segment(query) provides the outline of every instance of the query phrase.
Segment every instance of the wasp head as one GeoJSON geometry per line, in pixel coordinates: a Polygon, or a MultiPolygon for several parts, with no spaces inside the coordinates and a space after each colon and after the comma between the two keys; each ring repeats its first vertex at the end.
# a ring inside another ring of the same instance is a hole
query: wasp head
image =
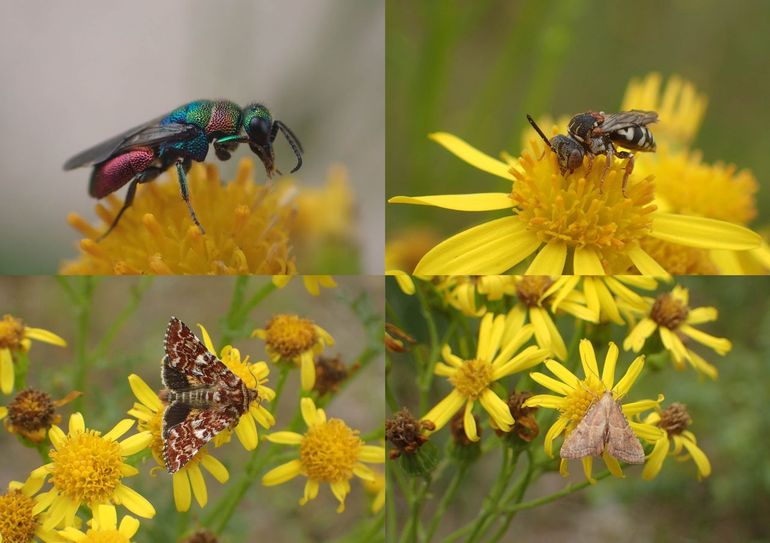
{"type": "Polygon", "coordinates": [[[561,173],[563,175],[568,171],[571,173],[576,169],[582,165],[585,150],[581,144],[570,137],[562,135],[556,135],[550,141],[551,147],[557,156],[561,173]]]}
{"type": "Polygon", "coordinates": [[[268,109],[261,104],[255,103],[245,107],[243,111],[243,128],[248,138],[250,148],[259,158],[265,167],[268,177],[271,177],[275,170],[274,161],[274,153],[272,145],[275,136],[272,117],[268,109]]]}
{"type": "Polygon", "coordinates": [[[603,112],[597,112],[589,111],[574,116],[570,121],[568,127],[569,135],[578,141],[584,143],[589,142],[593,134],[593,131],[603,123],[605,119],[603,112]]]}

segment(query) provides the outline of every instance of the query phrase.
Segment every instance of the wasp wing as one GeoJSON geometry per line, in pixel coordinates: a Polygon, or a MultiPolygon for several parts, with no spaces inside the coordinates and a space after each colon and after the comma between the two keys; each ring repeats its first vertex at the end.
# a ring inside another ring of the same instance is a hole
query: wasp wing
{"type": "Polygon", "coordinates": [[[64,169],[68,170],[100,163],[112,157],[130,149],[142,146],[153,146],[161,143],[182,141],[193,138],[200,129],[193,125],[175,123],[162,125],[158,124],[163,117],[160,117],[149,122],[126,131],[112,138],[79,153],[68,160],[64,165],[64,169]]]}
{"type": "Polygon", "coordinates": [[[593,135],[596,136],[635,126],[645,126],[651,123],[657,122],[658,118],[657,112],[640,110],[630,110],[617,113],[605,114],[604,122],[593,130],[593,135]]]}

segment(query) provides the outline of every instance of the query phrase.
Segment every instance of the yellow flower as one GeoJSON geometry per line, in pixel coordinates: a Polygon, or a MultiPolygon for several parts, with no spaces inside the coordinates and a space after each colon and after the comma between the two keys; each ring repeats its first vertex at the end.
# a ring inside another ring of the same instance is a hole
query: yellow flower
{"type": "MultiPolygon", "coordinates": [[[[622,325],[634,318],[633,312],[643,312],[646,307],[643,297],[629,287],[647,290],[656,290],[657,282],[653,277],[643,276],[620,276],[603,276],[593,277],[587,276],[582,278],[583,293],[586,305],[593,314],[598,315],[598,322],[606,322],[610,321],[622,325]],[[621,314],[625,315],[625,321],[621,314]]],[[[552,303],[553,310],[557,310],[558,304],[556,300],[552,303]]]]}
{"type": "Polygon", "coordinates": [[[63,347],[67,345],[66,341],[52,332],[39,328],[25,326],[22,320],[7,314],[0,321],[0,389],[4,394],[8,394],[13,390],[15,378],[14,363],[14,353],[27,353],[31,346],[31,339],[63,347]]]}
{"type": "Polygon", "coordinates": [[[107,198],[108,207],[97,204],[97,213],[105,225],[94,227],[76,214],[70,214],[68,222],[87,238],[80,241],[81,259],[63,264],[59,273],[76,275],[149,274],[296,274],[290,236],[293,213],[290,203],[292,195],[264,185],[259,185],[252,180],[253,161],[244,158],[239,165],[235,180],[225,184],[221,183],[216,165],[194,163],[188,177],[192,202],[206,232],[205,236],[192,222],[187,207],[180,196],[175,170],[171,170],[165,179],[139,185],[133,205],[127,210],[116,229],[100,242],[95,241],[111,222],[123,203],[114,193],[107,198]]]}
{"type": "Polygon", "coordinates": [[[68,527],[58,533],[67,540],[77,543],[131,543],[131,539],[139,529],[140,523],[136,518],[127,515],[123,517],[118,527],[116,511],[111,507],[100,505],[94,512],[93,520],[89,521],[90,527],[85,533],[73,527],[68,527]]]}
{"type": "Polygon", "coordinates": [[[8,486],[8,491],[4,494],[0,494],[0,542],[7,543],[23,543],[32,542],[36,537],[47,543],[57,543],[59,540],[53,531],[43,527],[42,522],[44,516],[34,511],[39,499],[29,487],[13,481],[8,486]]]}
{"type": "Polygon", "coordinates": [[[507,432],[513,427],[514,421],[506,402],[492,390],[492,386],[500,379],[538,364],[546,357],[549,351],[531,345],[518,354],[514,355],[534,334],[532,325],[521,326],[505,316],[488,313],[481,319],[476,356],[470,360],[464,360],[453,353],[448,344],[442,347],[442,357],[446,363],[437,362],[433,373],[446,377],[453,386],[453,390],[426,414],[421,419],[432,422],[436,431],[444,426],[464,406],[464,428],[469,441],[478,441],[479,437],[472,411],[477,400],[491,417],[495,427],[507,432]]]}
{"type": "MultiPolygon", "coordinates": [[[[178,511],[188,511],[191,505],[191,493],[195,496],[196,500],[202,508],[207,504],[207,490],[201,467],[205,467],[217,481],[223,484],[229,479],[229,473],[223,464],[208,452],[207,447],[203,447],[186,465],[172,475],[172,481],[175,504],[178,511]]],[[[152,437],[150,447],[153,457],[160,467],[165,469],[163,457],[162,421],[165,407],[157,394],[136,374],[131,374],[128,379],[132,390],[138,400],[128,414],[137,419],[139,430],[149,432],[152,437]]]]}
{"type": "MultiPolygon", "coordinates": [[[[757,216],[756,195],[759,185],[752,172],[718,162],[714,164],[703,163],[701,151],[689,149],[700,126],[706,110],[707,100],[691,83],[677,76],[670,77],[664,86],[660,73],[652,73],[639,80],[632,80],[626,91],[621,109],[656,110],[661,120],[653,126],[658,148],[656,153],[645,153],[636,170],[641,176],[654,175],[656,182],[656,204],[664,211],[727,221],[745,226],[757,216]]],[[[770,267],[768,246],[764,241],[761,247],[747,252],[713,251],[688,249],[684,251],[666,241],[659,241],[654,245],[643,247],[669,271],[675,274],[712,273],[735,274],[749,273],[760,264],[765,274],[770,267]]]]}
{"type": "Polygon", "coordinates": [[[47,393],[32,389],[27,389],[18,393],[12,402],[6,407],[0,406],[0,419],[4,419],[4,425],[9,432],[18,434],[35,443],[39,443],[44,440],[50,427],[60,422],[61,416],[55,412],[55,408],[59,407],[78,397],[80,392],[72,392],[62,399],[54,401],[47,393]]]}
{"type": "Polygon", "coordinates": [[[489,275],[483,276],[450,276],[441,278],[437,284],[437,290],[442,293],[445,301],[453,307],[461,311],[464,315],[480,317],[487,311],[486,306],[476,307],[477,298],[484,297],[489,301],[499,301],[506,295],[515,294],[516,285],[511,276],[489,275]]]}
{"type": "Polygon", "coordinates": [[[264,329],[253,330],[252,337],[259,337],[265,341],[267,354],[274,363],[281,361],[290,361],[300,366],[302,390],[309,391],[314,387],[315,379],[314,356],[320,353],[327,346],[333,345],[334,341],[331,335],[312,321],[295,315],[281,314],[274,316],[267,324],[264,329]]]}
{"type": "Polygon", "coordinates": [[[701,479],[709,476],[711,472],[711,465],[705,453],[698,447],[695,435],[687,429],[692,421],[684,405],[679,403],[672,403],[668,408],[662,411],[658,410],[645,417],[644,423],[659,427],[663,431],[658,440],[653,440],[654,447],[643,470],[642,477],[646,479],[652,479],[658,474],[666,458],[670,456],[674,457],[679,461],[685,461],[691,458],[695,462],[698,472],[698,478],[701,479]]]}
{"type": "Polygon", "coordinates": [[[301,413],[309,429],[303,434],[286,431],[273,433],[266,436],[269,442],[299,446],[299,458],[273,469],[263,476],[262,483],[268,487],[284,483],[299,475],[304,475],[308,479],[305,485],[304,494],[299,503],[303,505],[317,496],[321,482],[329,483],[332,492],[339,502],[338,513],[344,511],[346,495],[350,492],[350,479],[355,475],[364,480],[375,480],[375,473],[362,462],[385,463],[385,447],[367,445],[359,438],[359,432],[350,428],[340,419],[327,419],[323,409],[318,409],[311,398],[301,398],[301,413]]]}
{"type": "Polygon", "coordinates": [[[657,330],[664,346],[672,354],[676,369],[683,369],[685,361],[690,363],[695,369],[713,379],[718,375],[717,369],[687,347],[683,340],[688,338],[708,346],[720,355],[725,355],[733,347],[729,340],[712,336],[693,327],[695,325],[713,321],[718,318],[718,310],[712,307],[689,308],[689,290],[676,285],[671,292],[659,295],[655,300],[647,299],[646,315],[630,332],[623,342],[624,349],[639,352],[643,347],[647,339],[657,330]]]}
{"type": "Polygon", "coordinates": [[[459,233],[438,244],[425,255],[414,270],[416,274],[494,274],[507,272],[534,255],[524,273],[536,275],[559,275],[566,273],[593,275],[640,273],[644,275],[666,276],[669,272],[643,248],[645,242],[656,239],[682,246],[711,250],[744,251],[760,248],[761,236],[742,226],[718,220],[659,211],[654,204],[655,186],[651,177],[641,177],[636,171],[630,178],[624,195],[621,189],[625,166],[622,160],[615,160],[602,184],[605,157],[598,157],[589,173],[586,162],[572,174],[562,177],[556,155],[540,139],[530,139],[532,153],[524,152],[518,161],[502,162],[479,151],[450,133],[435,133],[430,137],[465,161],[482,170],[502,178],[511,186],[511,192],[408,197],[402,196],[391,198],[389,202],[433,206],[462,211],[510,210],[513,215],[492,220],[459,233]]]}
{"type": "Polygon", "coordinates": [[[385,270],[404,270],[408,273],[412,273],[419,261],[440,239],[433,230],[427,227],[417,227],[398,232],[388,237],[385,248],[385,270]]]}
{"type": "MultiPolygon", "coordinates": [[[[328,275],[303,275],[302,277],[305,288],[312,296],[319,296],[321,287],[328,288],[335,288],[337,285],[332,276],[328,275]]],[[[285,287],[291,280],[295,276],[289,275],[272,275],[272,282],[276,287],[281,288],[285,287]]]]}
{"type": "Polygon", "coordinates": [[[567,355],[567,350],[563,339],[550,314],[556,314],[555,307],[585,321],[597,322],[597,315],[584,305],[586,301],[581,294],[574,289],[580,277],[574,276],[562,276],[555,280],[544,276],[514,276],[515,292],[520,302],[510,310],[508,317],[515,327],[521,327],[527,319],[532,323],[536,340],[538,345],[561,360],[565,359],[567,355]]]}
{"type": "MultiPolygon", "coordinates": [[[[615,373],[618,356],[617,346],[611,342],[604,363],[601,376],[592,344],[588,339],[582,339],[579,348],[581,362],[585,378],[581,380],[565,367],[554,360],[546,360],[546,366],[559,380],[535,371],[530,374],[533,380],[559,395],[544,394],[533,396],[524,402],[525,407],[539,407],[558,410],[560,414],[556,422],[551,426],[546,434],[544,444],[545,451],[548,456],[553,456],[553,440],[563,433],[568,434],[573,431],[584,417],[591,405],[607,391],[611,391],[616,401],[627,395],[641,372],[644,364],[644,357],[640,356],[635,359],[623,377],[615,383],[615,373]]],[[[657,400],[644,400],[622,405],[623,414],[628,417],[656,407],[664,398],[660,395],[657,400]]],[[[652,441],[660,437],[662,431],[651,425],[630,420],[630,426],[637,436],[652,441]]],[[[602,457],[610,472],[617,477],[624,477],[618,460],[605,452],[602,457]]],[[[587,479],[593,483],[592,472],[593,458],[589,456],[582,459],[583,468],[587,479]]],[[[567,476],[567,459],[561,459],[560,472],[567,476]]]]}
{"type": "Polygon", "coordinates": [[[413,295],[415,292],[415,287],[413,277],[402,271],[394,269],[390,269],[385,271],[385,275],[395,276],[394,277],[399,287],[405,294],[409,295],[413,295]]]}
{"type": "Polygon", "coordinates": [[[78,507],[84,505],[93,511],[100,505],[106,505],[114,509],[114,504],[121,504],[134,514],[148,519],[155,515],[155,510],[151,503],[134,490],[123,484],[122,479],[137,474],[139,470],[124,462],[125,457],[133,455],[148,447],[152,441],[152,435],[145,430],[120,441],[116,441],[133,426],[134,421],[127,419],[122,420],[111,430],[105,434],[86,428],[83,416],[75,412],[69,419],[69,431],[67,435],[57,426],[52,426],[49,432],[49,438],[54,447],[49,454],[51,462],[32,471],[24,487],[33,493],[38,491],[48,478],[52,486],[50,490],[41,494],[33,513],[47,511],[48,515],[42,526],[47,529],[56,528],[63,520],[65,527],[73,524],[78,507]]]}

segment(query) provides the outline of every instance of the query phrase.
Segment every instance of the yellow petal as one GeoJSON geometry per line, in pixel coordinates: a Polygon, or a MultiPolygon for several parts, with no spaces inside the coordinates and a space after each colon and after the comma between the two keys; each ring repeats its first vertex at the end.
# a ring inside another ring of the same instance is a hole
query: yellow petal
{"type": "Polygon", "coordinates": [[[9,394],[13,391],[15,374],[14,373],[14,367],[11,353],[8,348],[0,348],[0,388],[4,394],[9,394]]]}
{"type": "Polygon", "coordinates": [[[292,460],[271,470],[262,477],[262,484],[265,486],[272,486],[284,483],[292,479],[301,474],[301,464],[300,460],[292,460]]]}
{"type": "Polygon", "coordinates": [[[546,367],[557,377],[574,390],[579,386],[580,381],[573,373],[564,366],[554,360],[545,360],[546,367]]]}
{"type": "Polygon", "coordinates": [[[301,358],[301,383],[303,391],[307,392],[313,389],[315,383],[316,371],[312,351],[307,351],[302,353],[301,358]]]}
{"type": "Polygon", "coordinates": [[[151,503],[137,492],[121,483],[115,490],[115,497],[130,511],[135,514],[144,518],[151,518],[157,513],[151,503]]]}
{"type": "Polygon", "coordinates": [[[665,436],[655,442],[653,450],[647,458],[645,465],[642,472],[642,478],[646,480],[650,480],[657,476],[661,469],[667,455],[669,446],[669,442],[667,436],[665,436]]]}
{"type": "Polygon", "coordinates": [[[667,271],[659,264],[647,253],[643,249],[637,245],[626,248],[626,253],[632,262],[642,275],[656,277],[666,278],[670,277],[667,271]]]}
{"type": "Polygon", "coordinates": [[[306,424],[309,428],[323,422],[319,420],[318,411],[312,399],[307,397],[303,397],[300,402],[301,412],[304,420],[306,424]]]}
{"type": "Polygon", "coordinates": [[[569,419],[560,416],[555,423],[550,427],[546,434],[544,441],[544,450],[547,455],[552,458],[553,456],[553,440],[564,431],[569,421],[569,419]]]}
{"type": "Polygon", "coordinates": [[[82,432],[85,430],[85,426],[84,419],[82,414],[78,412],[71,414],[69,421],[69,434],[71,435],[78,432],[82,432]]]}
{"type": "Polygon", "coordinates": [[[590,340],[586,339],[582,339],[579,344],[579,353],[585,377],[592,376],[599,379],[599,375],[598,366],[593,346],[590,340]]]}
{"type": "Polygon", "coordinates": [[[587,247],[577,247],[574,252],[573,263],[574,275],[606,275],[598,254],[596,252],[593,248],[587,247]]]}
{"type": "Polygon", "coordinates": [[[528,275],[561,275],[564,271],[567,253],[567,247],[564,242],[557,240],[552,240],[543,246],[531,263],[525,273],[528,275]]]}
{"type": "Polygon", "coordinates": [[[513,181],[514,177],[510,171],[512,166],[494,158],[478,150],[456,136],[445,132],[437,132],[429,134],[429,138],[438,143],[459,158],[478,169],[508,180],[513,181]]]}
{"type": "Polygon", "coordinates": [[[140,526],[140,522],[135,518],[129,515],[127,515],[122,518],[118,531],[124,537],[129,540],[136,534],[140,526]]]}
{"type": "Polygon", "coordinates": [[[172,484],[175,504],[177,511],[184,512],[190,510],[191,500],[191,491],[187,470],[176,471],[172,476],[172,484]]]}
{"type": "Polygon", "coordinates": [[[458,211],[474,212],[510,209],[513,207],[513,202],[510,197],[510,193],[471,193],[467,194],[437,195],[415,196],[398,196],[390,198],[388,202],[394,204],[407,204],[431,206],[458,211]]]}
{"type": "Polygon", "coordinates": [[[347,480],[332,481],[330,485],[332,492],[339,502],[339,505],[336,511],[340,513],[344,512],[345,508],[345,498],[350,490],[350,486],[347,480]]]}
{"type": "Polygon", "coordinates": [[[702,217],[664,213],[655,213],[650,236],[659,239],[682,245],[705,249],[742,250],[748,250],[760,247],[762,239],[758,234],[742,226],[718,220],[702,217]]]}
{"type": "Polygon", "coordinates": [[[210,454],[204,454],[199,456],[201,464],[207,469],[218,482],[223,484],[229,480],[229,473],[225,466],[220,461],[210,454]]]}
{"type": "Polygon", "coordinates": [[[692,457],[698,469],[700,478],[707,477],[711,474],[711,465],[705,453],[692,441],[688,439],[682,439],[682,443],[692,457]]]}
{"type": "Polygon", "coordinates": [[[477,442],[480,438],[477,432],[476,425],[472,410],[474,403],[472,400],[466,402],[463,419],[464,429],[466,437],[472,442],[477,442]]]}
{"type": "Polygon", "coordinates": [[[385,463],[385,448],[380,446],[365,445],[360,448],[358,457],[362,462],[377,463],[385,463]]]}
{"type": "Polygon", "coordinates": [[[62,430],[58,426],[54,425],[50,429],[48,434],[52,444],[57,450],[61,448],[65,443],[67,437],[62,430]]]}
{"type": "Polygon", "coordinates": [[[487,389],[482,392],[479,399],[480,403],[501,430],[506,431],[510,431],[511,427],[515,422],[513,417],[510,412],[508,404],[504,401],[491,390],[487,389]]]}
{"type": "Polygon", "coordinates": [[[602,371],[602,375],[601,379],[604,385],[607,390],[611,389],[614,383],[615,369],[618,357],[618,348],[614,342],[610,342],[608,352],[605,358],[605,362],[602,371]]]}
{"type": "Polygon", "coordinates": [[[709,347],[721,355],[724,355],[731,350],[732,346],[731,342],[728,339],[716,337],[701,331],[687,324],[681,324],[678,331],[680,331],[694,340],[709,347]]]}
{"type": "Polygon", "coordinates": [[[316,498],[318,494],[319,490],[319,482],[316,480],[308,479],[305,484],[303,497],[299,501],[300,505],[304,505],[309,501],[316,498]]]}
{"type": "Polygon", "coordinates": [[[616,395],[621,397],[626,395],[635,382],[642,370],[644,365],[644,356],[638,356],[632,363],[624,376],[620,379],[612,390],[616,395]]]}
{"type": "Polygon", "coordinates": [[[533,253],[542,244],[535,235],[527,231],[525,226],[517,217],[513,216],[489,221],[461,232],[441,242],[425,254],[414,270],[414,275],[467,274],[497,274],[505,272],[519,263],[533,253]]]}
{"type": "Polygon", "coordinates": [[[108,432],[101,436],[105,439],[112,441],[116,441],[130,429],[134,425],[135,421],[131,419],[122,419],[108,432]]]}
{"type": "Polygon", "coordinates": [[[430,421],[434,423],[435,427],[434,431],[438,430],[444,426],[465,403],[465,399],[455,388],[450,393],[435,406],[425,415],[421,419],[430,421]]]}
{"type": "Polygon", "coordinates": [[[159,411],[163,408],[163,404],[156,393],[136,374],[131,374],[128,378],[131,389],[137,399],[143,404],[151,409],[155,412],[159,411]]]}
{"type": "Polygon", "coordinates": [[[235,429],[236,435],[246,450],[254,450],[257,446],[258,442],[258,438],[256,425],[250,413],[245,413],[240,419],[235,429]]]}
{"type": "Polygon", "coordinates": [[[152,443],[153,437],[151,431],[143,431],[131,436],[120,442],[121,455],[126,456],[130,456],[148,447],[152,443]]]}
{"type": "MultiPolygon", "coordinates": [[[[568,403],[564,397],[546,394],[532,396],[526,400],[524,405],[528,407],[541,407],[553,409],[561,409],[568,403]]],[[[536,374],[543,377],[547,377],[541,374],[536,374]]],[[[535,374],[530,374],[534,376],[535,374]]]]}
{"type": "Polygon", "coordinates": [[[534,372],[529,374],[533,380],[552,391],[565,395],[572,393],[574,389],[566,384],[553,378],[538,372],[534,372]]]}
{"type": "Polygon", "coordinates": [[[103,504],[99,504],[93,512],[94,519],[101,530],[113,530],[117,529],[117,514],[116,509],[113,505],[103,504]]]}
{"type": "Polygon", "coordinates": [[[207,502],[207,488],[199,466],[197,465],[192,465],[187,469],[190,480],[190,484],[195,498],[199,505],[199,506],[204,507],[207,502]]]}
{"type": "Polygon", "coordinates": [[[67,342],[59,336],[49,331],[38,328],[24,327],[24,337],[27,338],[63,347],[67,347],[67,342]]]}

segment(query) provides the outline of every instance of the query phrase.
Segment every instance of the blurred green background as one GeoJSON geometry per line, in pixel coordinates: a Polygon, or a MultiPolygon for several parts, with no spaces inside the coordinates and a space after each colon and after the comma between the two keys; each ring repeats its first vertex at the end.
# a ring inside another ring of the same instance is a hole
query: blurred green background
{"type": "MultiPolygon", "coordinates": [[[[643,2],[610,2],[599,0],[478,0],[470,3],[457,0],[390,0],[386,12],[386,191],[388,196],[505,191],[506,183],[459,160],[426,136],[433,131],[448,131],[494,157],[503,149],[516,156],[521,152],[521,134],[526,124],[526,114],[562,116],[588,110],[618,110],[628,81],[657,70],[666,78],[675,73],[691,81],[710,99],[704,122],[692,146],[702,149],[705,162],[723,161],[753,170],[761,186],[770,173],[767,97],[770,93],[767,57],[770,46],[770,3],[759,1],[726,2],[718,0],[654,0],[643,2]]],[[[497,212],[486,214],[453,212],[435,208],[399,204],[387,206],[387,236],[410,226],[432,226],[442,238],[463,228],[501,215],[497,212]]],[[[770,206],[770,190],[760,190],[758,196],[759,218],[754,225],[766,226],[770,206]]]]}
{"type": "MultiPolygon", "coordinates": [[[[217,348],[223,347],[220,339],[227,328],[224,322],[237,282],[230,278],[107,278],[96,281],[85,349],[91,352],[104,337],[117,317],[126,319],[106,351],[91,363],[82,400],[86,426],[105,432],[123,418],[136,400],[128,385],[128,375],[135,372],[154,390],[161,389],[160,362],[163,355],[163,339],[170,315],[177,316],[201,337],[196,323],[204,324],[217,348]],[[137,304],[135,300],[137,289],[144,290],[137,304]]],[[[319,297],[311,296],[297,277],[284,288],[273,291],[251,312],[240,330],[229,330],[243,356],[249,355],[251,363],[266,359],[263,340],[247,337],[253,328],[263,327],[274,313],[295,313],[313,320],[333,336],[337,344],[325,349],[326,356],[340,354],[344,363],[350,367],[366,349],[375,346],[379,353],[357,372],[325,408],[330,417],[340,418],[363,435],[382,430],[384,414],[383,360],[381,353],[384,289],[382,277],[340,277],[337,288],[323,289],[319,297]]],[[[302,507],[298,506],[306,478],[298,478],[288,483],[267,489],[258,480],[252,484],[223,535],[222,541],[264,542],[267,533],[272,543],[319,540],[330,541],[350,532],[351,526],[372,521],[368,496],[359,481],[352,481],[343,525],[336,511],[337,503],[327,485],[321,489],[318,499],[302,507]]],[[[52,331],[70,342],[66,349],[33,341],[27,385],[48,392],[57,400],[72,390],[76,374],[78,345],[75,340],[81,316],[55,278],[0,278],[0,316],[7,312],[23,319],[27,325],[52,331]]],[[[158,513],[154,519],[144,520],[134,542],[176,541],[173,535],[179,526],[196,527],[223,493],[237,483],[250,456],[233,434],[231,442],[210,452],[227,466],[231,479],[222,486],[204,470],[209,496],[208,505],[202,509],[194,501],[189,514],[175,513],[170,476],[164,471],[149,475],[156,462],[149,456],[138,467],[141,473],[125,482],[152,502],[158,513]]],[[[8,431],[0,428],[0,488],[5,489],[10,480],[25,480],[31,470],[42,465],[37,450],[24,448],[8,431]]],[[[299,371],[292,371],[274,414],[277,422],[272,431],[285,430],[300,403],[299,371]]],[[[271,280],[259,278],[247,281],[246,298],[251,296],[271,280]]],[[[268,362],[271,371],[267,386],[275,388],[279,368],[268,362]]],[[[59,409],[64,427],[74,407],[71,403],[59,409]]],[[[7,405],[13,397],[1,397],[0,405],[7,405]]],[[[68,282],[77,286],[83,280],[75,278],[68,282]]],[[[280,455],[281,460],[269,469],[289,460],[280,455]]],[[[257,450],[271,445],[262,441],[257,450]]],[[[127,511],[119,507],[120,518],[127,511]]],[[[258,426],[260,436],[267,432],[258,426]]]]}
{"type": "MultiPolygon", "coordinates": [[[[508,537],[529,541],[558,541],[585,542],[608,541],[643,542],[651,541],[748,542],[770,541],[770,525],[766,517],[770,502],[770,460],[766,447],[770,433],[768,410],[770,371],[770,278],[682,277],[676,281],[690,290],[690,307],[715,306],[719,311],[719,321],[697,327],[733,342],[733,349],[724,358],[695,343],[689,346],[720,370],[717,381],[699,377],[691,367],[677,373],[667,361],[656,371],[645,371],[630,392],[629,401],[665,394],[664,407],[676,401],[686,404],[693,421],[691,428],[712,464],[712,475],[698,483],[693,462],[666,461],[660,474],[651,481],[641,480],[639,467],[625,468],[626,480],[610,478],[547,505],[518,513],[508,532],[508,537]]],[[[495,450],[472,467],[444,520],[436,541],[475,517],[497,474],[500,454],[495,450]]],[[[416,296],[405,296],[391,278],[386,284],[387,320],[405,330],[420,343],[429,345],[429,335],[416,296]]],[[[415,416],[420,416],[413,356],[407,353],[392,355],[387,385],[400,406],[408,406],[415,416]]],[[[579,462],[570,463],[570,480],[565,480],[557,473],[546,474],[527,490],[525,501],[552,494],[569,483],[585,480],[579,462]]],[[[432,487],[433,502],[425,507],[430,515],[455,467],[451,466],[441,482],[432,487]]],[[[445,379],[435,378],[429,408],[450,391],[445,379]]],[[[569,345],[574,319],[564,315],[555,321],[569,345]]],[[[482,414],[482,447],[497,438],[490,432],[486,414],[482,414]]],[[[617,371],[625,371],[635,355],[621,351],[617,371]]],[[[612,324],[608,338],[621,343],[624,336],[622,328],[612,324]]],[[[449,433],[445,427],[434,438],[443,452],[449,433]]],[[[445,332],[444,320],[436,310],[439,337],[445,332]]],[[[541,449],[545,432],[543,427],[533,444],[541,449]]],[[[468,318],[475,335],[479,319],[468,318]]],[[[594,462],[595,475],[605,468],[594,462]]],[[[597,352],[598,359],[603,361],[606,350],[597,352]]],[[[403,525],[403,508],[398,524],[403,525]]]]}

